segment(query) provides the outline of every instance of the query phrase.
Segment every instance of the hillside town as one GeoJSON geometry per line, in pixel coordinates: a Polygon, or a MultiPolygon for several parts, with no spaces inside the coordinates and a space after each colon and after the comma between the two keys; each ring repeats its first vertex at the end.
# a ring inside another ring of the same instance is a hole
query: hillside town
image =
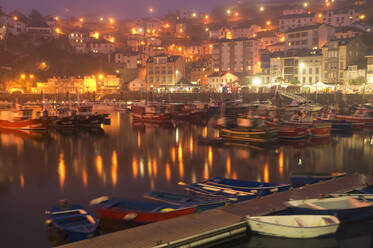
{"type": "Polygon", "coordinates": [[[209,13],[191,9],[179,9],[162,17],[157,17],[155,10],[149,8],[145,18],[125,19],[93,15],[69,17],[45,16],[35,10],[27,15],[18,11],[6,13],[0,11],[0,85],[2,92],[16,93],[49,94],[69,93],[74,94],[93,92],[100,94],[117,94],[124,91],[183,92],[241,92],[245,91],[268,92],[275,88],[288,89],[298,93],[331,92],[354,93],[373,92],[373,24],[368,3],[363,0],[311,0],[302,2],[239,3],[214,9],[209,13]]]}

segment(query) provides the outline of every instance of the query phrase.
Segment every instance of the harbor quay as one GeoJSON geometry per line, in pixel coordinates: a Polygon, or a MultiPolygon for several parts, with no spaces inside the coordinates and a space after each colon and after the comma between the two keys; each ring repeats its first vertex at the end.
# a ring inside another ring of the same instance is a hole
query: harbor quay
{"type": "Polygon", "coordinates": [[[277,193],[233,205],[223,207],[205,212],[193,214],[125,230],[90,239],[61,246],[61,248],[94,248],[101,247],[120,248],[124,247],[129,248],[136,248],[140,247],[144,248],[183,247],[198,247],[225,242],[246,235],[250,235],[250,229],[247,225],[246,216],[259,216],[272,214],[284,210],[288,208],[287,201],[292,200],[305,200],[311,198],[315,198],[335,193],[344,193],[352,191],[356,189],[373,185],[373,176],[361,174],[351,174],[343,177],[330,180],[277,193]]]}

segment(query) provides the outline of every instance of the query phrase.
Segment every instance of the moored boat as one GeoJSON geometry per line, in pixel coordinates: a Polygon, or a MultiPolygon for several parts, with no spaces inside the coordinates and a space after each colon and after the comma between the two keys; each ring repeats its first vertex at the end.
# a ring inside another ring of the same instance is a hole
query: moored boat
{"type": "Polygon", "coordinates": [[[291,182],[294,186],[299,186],[307,184],[313,184],[321,181],[330,180],[330,179],[342,177],[346,175],[346,173],[342,172],[323,173],[307,172],[291,172],[290,176],[291,182]]]}
{"type": "Polygon", "coordinates": [[[206,184],[229,188],[235,190],[250,192],[260,195],[265,195],[270,194],[274,192],[280,192],[285,191],[290,189],[290,185],[288,184],[280,184],[260,182],[253,181],[239,180],[232,179],[226,178],[215,177],[215,178],[208,180],[205,182],[206,184]]]}
{"type": "Polygon", "coordinates": [[[185,206],[187,207],[182,206],[162,203],[150,201],[142,200],[144,201],[133,200],[121,198],[111,198],[103,196],[95,199],[90,202],[90,204],[94,212],[101,218],[109,219],[113,220],[130,222],[134,223],[141,224],[151,223],[168,219],[174,218],[185,215],[195,213],[195,206],[185,206]]]}
{"type": "Polygon", "coordinates": [[[143,196],[147,199],[165,203],[170,204],[181,206],[194,206],[196,212],[199,212],[219,207],[227,205],[235,201],[223,197],[219,198],[213,197],[204,197],[197,195],[192,195],[178,194],[160,191],[153,191],[143,196]]]}
{"type": "Polygon", "coordinates": [[[286,238],[299,238],[303,239],[308,238],[314,238],[331,235],[335,233],[339,226],[339,221],[336,217],[329,215],[283,215],[279,216],[251,216],[246,217],[251,230],[257,233],[268,236],[274,236],[286,238]]]}
{"type": "Polygon", "coordinates": [[[336,197],[334,198],[311,199],[303,200],[292,200],[287,203],[291,209],[295,214],[301,214],[306,215],[310,214],[317,215],[334,215],[342,222],[357,221],[371,217],[373,208],[373,203],[365,202],[349,197],[336,197]]]}
{"type": "Polygon", "coordinates": [[[54,206],[47,210],[46,213],[47,218],[46,223],[54,228],[61,236],[67,240],[72,242],[81,240],[93,237],[97,235],[98,222],[91,213],[79,205],[70,205],[64,201],[60,203],[60,206],[54,206]]]}
{"type": "Polygon", "coordinates": [[[132,114],[134,122],[135,121],[139,121],[155,123],[170,123],[171,121],[171,116],[169,113],[165,113],[163,109],[162,110],[159,106],[145,105],[147,106],[141,105],[134,105],[133,107],[132,105],[132,110],[133,114],[132,114]]]}

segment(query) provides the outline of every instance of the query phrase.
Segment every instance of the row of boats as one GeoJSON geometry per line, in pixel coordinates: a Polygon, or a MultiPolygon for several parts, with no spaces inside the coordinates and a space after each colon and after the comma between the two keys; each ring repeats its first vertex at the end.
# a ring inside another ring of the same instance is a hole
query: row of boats
{"type": "MultiPolygon", "coordinates": [[[[188,184],[184,182],[178,183],[190,194],[181,194],[158,191],[153,191],[145,195],[146,200],[135,200],[123,198],[102,196],[90,201],[91,212],[79,205],[70,205],[65,202],[46,211],[47,223],[67,240],[74,241],[89,238],[98,234],[97,230],[99,223],[98,218],[136,224],[146,224],[183,216],[258,198],[278,192],[285,192],[296,186],[323,181],[345,176],[347,173],[292,173],[291,177],[293,184],[282,184],[258,182],[217,177],[206,181],[188,184]]],[[[291,200],[287,202],[291,214],[272,216],[247,216],[246,220],[251,230],[260,234],[290,238],[312,238],[334,234],[337,230],[340,223],[360,220],[371,217],[373,206],[373,191],[369,188],[364,188],[354,194],[346,194],[330,195],[323,198],[300,200],[291,200]]]]}
{"type": "Polygon", "coordinates": [[[45,109],[41,111],[34,111],[34,109],[21,107],[15,108],[2,109],[0,112],[0,128],[3,129],[23,130],[36,131],[45,131],[51,128],[60,129],[87,128],[100,127],[104,124],[110,124],[109,114],[105,113],[92,113],[92,106],[79,106],[75,108],[60,108],[56,110],[49,110],[45,109]]]}

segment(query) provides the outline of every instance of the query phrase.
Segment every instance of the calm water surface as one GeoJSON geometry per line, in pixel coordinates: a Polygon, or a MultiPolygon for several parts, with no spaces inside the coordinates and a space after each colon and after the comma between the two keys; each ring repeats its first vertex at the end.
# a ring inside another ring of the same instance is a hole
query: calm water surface
{"type": "MultiPolygon", "coordinates": [[[[106,126],[101,130],[85,130],[61,133],[53,132],[46,134],[0,131],[0,247],[51,247],[44,221],[44,211],[60,199],[67,199],[73,203],[79,203],[87,207],[91,199],[102,195],[117,196],[141,199],[144,194],[154,189],[177,192],[182,190],[177,185],[178,181],[193,182],[217,176],[269,182],[289,182],[289,172],[293,170],[322,171],[339,171],[369,173],[373,173],[373,135],[368,132],[355,133],[346,137],[334,136],[329,140],[296,145],[283,145],[270,151],[258,151],[234,147],[222,148],[197,145],[199,136],[218,136],[217,131],[210,127],[179,123],[172,127],[163,127],[133,123],[129,114],[112,113],[112,126],[106,126]]],[[[284,243],[284,247],[298,247],[300,242],[289,242],[254,237],[250,240],[242,240],[226,247],[266,247],[270,244],[284,243]]],[[[372,230],[371,223],[358,223],[357,228],[372,230]]],[[[365,237],[364,245],[370,245],[370,231],[365,237]]],[[[303,243],[321,248],[323,242],[315,243],[303,243]]]]}

